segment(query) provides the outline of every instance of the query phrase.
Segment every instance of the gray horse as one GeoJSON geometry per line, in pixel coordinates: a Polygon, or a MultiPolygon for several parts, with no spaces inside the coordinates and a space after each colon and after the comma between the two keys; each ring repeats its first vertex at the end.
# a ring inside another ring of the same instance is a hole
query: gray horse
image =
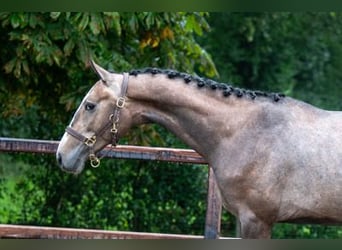
{"type": "Polygon", "coordinates": [[[342,222],[342,112],[326,111],[283,95],[238,89],[228,85],[174,71],[151,68],[123,74],[111,73],[92,62],[92,64],[101,80],[96,83],[84,98],[60,142],[56,155],[59,164],[63,170],[77,174],[81,172],[88,157],[95,168],[100,162],[95,154],[109,143],[115,144],[133,126],[146,123],[157,123],[167,128],[204,157],[214,170],[225,208],[239,219],[242,238],[270,238],[273,223],[283,222],[337,224],[342,222]]]}

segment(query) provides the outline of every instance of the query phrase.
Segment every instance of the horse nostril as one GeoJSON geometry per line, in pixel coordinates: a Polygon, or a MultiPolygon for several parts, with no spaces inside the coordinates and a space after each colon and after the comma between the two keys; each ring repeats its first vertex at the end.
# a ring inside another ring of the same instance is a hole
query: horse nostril
{"type": "Polygon", "coordinates": [[[60,153],[58,153],[56,159],[57,157],[57,161],[59,165],[62,165],[62,157],[60,153]]]}

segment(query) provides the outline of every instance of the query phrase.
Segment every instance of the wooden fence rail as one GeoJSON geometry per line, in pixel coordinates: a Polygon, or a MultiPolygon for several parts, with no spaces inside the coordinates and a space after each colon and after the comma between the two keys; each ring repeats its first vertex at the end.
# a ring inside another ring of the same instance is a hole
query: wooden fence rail
{"type": "Polygon", "coordinates": [[[205,236],[174,234],[144,233],[138,232],[113,231],[105,230],[81,229],[72,228],[50,227],[32,226],[12,225],[0,224],[0,238],[4,238],[27,239],[31,238],[36,239],[203,239],[205,236]]]}
{"type": "MultiPolygon", "coordinates": [[[[208,168],[208,184],[207,205],[206,218],[204,232],[204,236],[177,235],[167,234],[140,233],[97,230],[54,228],[6,225],[0,224],[0,238],[38,238],[39,234],[43,238],[100,238],[170,238],[201,238],[212,239],[219,238],[222,203],[217,186],[213,171],[209,166],[208,168]]],[[[207,164],[205,160],[195,151],[187,149],[179,149],[152,147],[124,146],[119,145],[114,148],[108,146],[99,153],[99,155],[109,158],[150,160],[198,164],[207,164]]],[[[0,152],[15,152],[44,153],[53,154],[57,151],[58,141],[39,140],[11,138],[0,137],[0,152]]]]}

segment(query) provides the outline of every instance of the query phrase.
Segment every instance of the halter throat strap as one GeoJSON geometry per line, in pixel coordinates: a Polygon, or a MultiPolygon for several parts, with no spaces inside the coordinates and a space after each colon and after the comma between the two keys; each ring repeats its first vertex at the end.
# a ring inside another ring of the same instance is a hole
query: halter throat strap
{"type": "MultiPolygon", "coordinates": [[[[121,89],[121,93],[116,102],[113,112],[109,117],[110,121],[110,124],[112,124],[111,132],[112,134],[112,143],[111,141],[112,146],[116,146],[117,143],[119,139],[118,132],[119,123],[120,119],[120,113],[125,104],[126,99],[125,99],[127,92],[128,86],[129,74],[125,72],[124,74],[123,72],[123,80],[121,89]]],[[[103,133],[100,129],[99,133],[103,133]]]]}
{"type": "Polygon", "coordinates": [[[93,148],[96,142],[97,137],[103,135],[109,128],[112,135],[112,139],[111,142],[112,146],[116,146],[119,139],[118,132],[119,123],[120,119],[120,113],[122,108],[124,108],[125,103],[126,99],[125,99],[128,87],[129,73],[123,73],[123,78],[120,95],[117,100],[113,110],[109,117],[109,121],[96,133],[92,137],[87,137],[76,131],[76,130],[69,126],[65,130],[66,132],[78,140],[84,143],[88,147],[90,148],[89,158],[92,167],[98,167],[100,164],[100,160],[95,154],[93,148]]]}

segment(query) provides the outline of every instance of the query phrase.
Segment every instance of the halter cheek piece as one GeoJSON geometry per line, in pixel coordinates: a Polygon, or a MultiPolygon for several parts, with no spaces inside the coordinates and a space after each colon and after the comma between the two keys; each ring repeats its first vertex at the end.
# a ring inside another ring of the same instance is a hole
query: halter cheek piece
{"type": "Polygon", "coordinates": [[[95,168],[100,165],[100,159],[96,156],[93,148],[96,142],[96,137],[100,136],[110,128],[110,131],[112,135],[112,139],[111,143],[114,148],[119,140],[118,134],[118,130],[120,117],[120,110],[124,107],[125,103],[125,98],[128,86],[129,73],[123,73],[123,80],[122,84],[121,93],[116,102],[116,104],[112,112],[109,117],[109,121],[96,133],[90,137],[86,137],[75,130],[69,126],[66,128],[66,132],[78,140],[84,143],[89,149],[89,158],[91,166],[95,168]]]}

